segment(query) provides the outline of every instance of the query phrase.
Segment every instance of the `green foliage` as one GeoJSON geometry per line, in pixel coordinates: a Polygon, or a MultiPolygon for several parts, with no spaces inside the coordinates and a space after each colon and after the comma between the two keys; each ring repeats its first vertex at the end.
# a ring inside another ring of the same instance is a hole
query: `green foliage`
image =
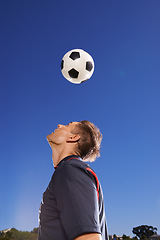
{"type": "Polygon", "coordinates": [[[136,236],[132,238],[134,240],[138,240],[137,236],[136,236]]]}
{"type": "Polygon", "coordinates": [[[124,240],[131,240],[131,238],[130,237],[125,235],[124,233],[122,237],[123,239],[124,240]]]}
{"type": "Polygon", "coordinates": [[[156,228],[152,226],[144,225],[143,225],[133,228],[132,232],[141,240],[143,240],[150,237],[155,234],[157,234],[157,228],[156,228]]]}
{"type": "Polygon", "coordinates": [[[18,231],[17,229],[13,228],[11,230],[6,232],[7,231],[1,231],[0,238],[0,240],[37,240],[37,237],[38,229],[33,229],[33,231],[32,232],[24,231],[18,231]]]}
{"type": "Polygon", "coordinates": [[[38,228],[34,228],[31,232],[31,233],[35,233],[38,234],[38,228]]]}

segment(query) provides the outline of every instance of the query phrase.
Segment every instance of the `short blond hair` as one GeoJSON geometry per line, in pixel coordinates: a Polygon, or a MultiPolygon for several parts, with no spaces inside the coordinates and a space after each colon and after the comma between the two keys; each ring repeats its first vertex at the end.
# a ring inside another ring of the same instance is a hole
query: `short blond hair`
{"type": "Polygon", "coordinates": [[[78,123],[73,132],[80,135],[80,139],[78,140],[78,144],[77,153],[84,161],[88,161],[92,162],[95,161],[96,158],[100,156],[100,149],[102,138],[102,134],[101,134],[99,129],[92,123],[90,121],[84,120],[79,122],[78,123]]]}

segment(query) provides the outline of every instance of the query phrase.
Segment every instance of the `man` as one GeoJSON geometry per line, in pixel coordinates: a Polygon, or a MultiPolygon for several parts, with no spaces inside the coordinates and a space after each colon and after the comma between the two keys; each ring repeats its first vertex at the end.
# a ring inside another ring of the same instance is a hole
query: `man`
{"type": "Polygon", "coordinates": [[[99,156],[99,152],[102,136],[98,128],[94,126],[94,124],[88,121],[81,121],[79,122],[70,122],[67,126],[59,124],[57,129],[47,137],[48,142],[51,146],[53,163],[55,170],[47,189],[44,193],[39,212],[39,227],[38,240],[69,240],[73,239],[78,240],[108,240],[106,222],[104,208],[102,190],[96,175],[85,161],[94,161],[97,156],[99,156]]]}

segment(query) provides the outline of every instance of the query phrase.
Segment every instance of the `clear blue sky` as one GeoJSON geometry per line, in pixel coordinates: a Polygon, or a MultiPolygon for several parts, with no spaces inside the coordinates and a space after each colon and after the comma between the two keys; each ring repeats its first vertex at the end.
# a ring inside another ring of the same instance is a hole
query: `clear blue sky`
{"type": "Polygon", "coordinates": [[[28,0],[0,0],[0,127],[0,167],[1,171],[0,178],[0,230],[11,227],[21,230],[31,230],[38,225],[38,211],[42,196],[54,171],[51,156],[51,150],[46,140],[46,135],[52,132],[59,123],[66,124],[71,121],[90,120],[99,127],[103,135],[103,141],[100,158],[90,165],[98,175],[102,185],[104,193],[109,234],[125,235],[132,235],[132,228],[144,224],[155,226],[160,231],[160,91],[160,0],[109,0],[105,1],[85,0],[78,1],[28,0]],[[80,48],[90,53],[95,60],[95,71],[91,79],[80,85],[74,85],[63,78],[60,69],[61,59],[66,52],[75,48],[80,48]]]}

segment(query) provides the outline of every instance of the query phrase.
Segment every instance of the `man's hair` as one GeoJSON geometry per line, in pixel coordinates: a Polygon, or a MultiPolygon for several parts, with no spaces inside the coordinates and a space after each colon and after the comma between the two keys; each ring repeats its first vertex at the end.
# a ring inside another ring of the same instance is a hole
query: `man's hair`
{"type": "Polygon", "coordinates": [[[92,123],[90,121],[84,120],[79,122],[78,123],[76,127],[75,126],[74,133],[75,133],[80,135],[80,139],[78,141],[78,147],[77,151],[80,156],[83,160],[84,161],[91,161],[89,162],[95,161],[96,157],[99,157],[100,155],[100,147],[102,139],[102,134],[101,134],[99,129],[92,123]]]}

